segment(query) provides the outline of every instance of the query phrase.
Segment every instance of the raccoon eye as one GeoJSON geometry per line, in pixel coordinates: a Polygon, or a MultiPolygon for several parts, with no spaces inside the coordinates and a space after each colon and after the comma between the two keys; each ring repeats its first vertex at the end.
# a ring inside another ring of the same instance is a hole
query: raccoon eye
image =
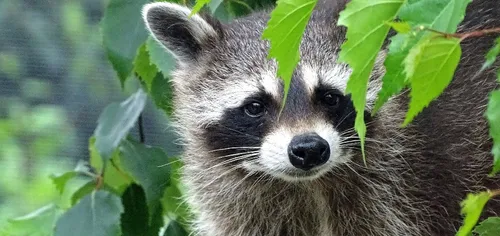
{"type": "Polygon", "coordinates": [[[244,106],[244,110],[247,116],[254,117],[254,118],[262,116],[265,112],[265,108],[263,104],[259,102],[255,101],[253,101],[244,106]]]}
{"type": "Polygon", "coordinates": [[[324,94],[322,99],[325,104],[331,107],[336,108],[339,106],[341,98],[341,95],[338,94],[332,91],[329,91],[324,94]]]}

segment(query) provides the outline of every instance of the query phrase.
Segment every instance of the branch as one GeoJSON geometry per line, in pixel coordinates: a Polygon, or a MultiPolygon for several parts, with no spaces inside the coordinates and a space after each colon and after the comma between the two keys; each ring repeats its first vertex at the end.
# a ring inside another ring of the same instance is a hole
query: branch
{"type": "Polygon", "coordinates": [[[420,27],[421,30],[425,30],[439,34],[445,36],[443,37],[451,38],[451,37],[455,38],[459,38],[461,41],[467,38],[478,37],[483,37],[490,34],[500,34],[500,27],[488,29],[459,33],[454,33],[452,34],[439,31],[423,26],[420,27]]]}

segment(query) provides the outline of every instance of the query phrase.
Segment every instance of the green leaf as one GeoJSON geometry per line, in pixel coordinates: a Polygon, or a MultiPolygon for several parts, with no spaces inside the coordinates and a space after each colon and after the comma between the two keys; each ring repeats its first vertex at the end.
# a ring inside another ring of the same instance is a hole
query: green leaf
{"type": "Polygon", "coordinates": [[[95,236],[104,236],[117,235],[121,234],[120,225],[120,216],[123,211],[123,207],[118,196],[108,192],[100,190],[84,197],[83,199],[61,216],[61,217],[57,222],[55,230],[55,236],[66,236],[70,235],[75,236],[86,236],[90,235],[95,236]]]}
{"type": "Polygon", "coordinates": [[[80,199],[89,194],[94,190],[96,186],[96,182],[93,180],[91,181],[90,181],[85,184],[73,193],[72,197],[71,198],[71,205],[74,206],[80,199]]]}
{"type": "Polygon", "coordinates": [[[146,41],[148,34],[143,23],[140,9],[145,4],[151,1],[149,0],[110,0],[103,17],[101,25],[102,25],[103,43],[107,53],[108,58],[117,74],[123,87],[125,81],[133,70],[133,64],[138,48],[146,41]]]}
{"type": "Polygon", "coordinates": [[[373,110],[374,115],[383,105],[386,102],[394,95],[398,94],[408,83],[405,78],[404,67],[402,63],[408,54],[411,47],[408,45],[413,45],[418,41],[417,37],[413,36],[409,34],[397,34],[391,38],[391,42],[389,46],[389,51],[386,58],[384,62],[384,66],[386,67],[386,72],[382,79],[383,82],[382,87],[378,94],[378,97],[375,103],[373,110]]]}
{"type": "Polygon", "coordinates": [[[173,109],[172,100],[173,102],[173,95],[172,86],[169,80],[170,79],[165,78],[161,73],[158,73],[155,77],[153,81],[153,85],[150,94],[156,106],[166,112],[167,115],[172,115],[173,109]]]}
{"type": "Polygon", "coordinates": [[[246,2],[241,0],[230,0],[226,2],[229,13],[230,12],[232,16],[236,18],[244,16],[252,13],[253,12],[253,8],[246,2]]]}
{"type": "Polygon", "coordinates": [[[53,181],[54,185],[55,183],[56,188],[59,192],[61,194],[63,193],[65,186],[67,182],[78,174],[76,171],[70,171],[63,174],[57,176],[55,175],[51,175],[50,177],[53,181]]]}
{"type": "Polygon", "coordinates": [[[149,52],[150,58],[150,62],[156,65],[157,69],[163,73],[165,77],[170,76],[170,73],[175,67],[176,62],[171,53],[169,52],[162,46],[153,39],[150,36],[146,42],[147,51],[149,52]]]}
{"type": "Polygon", "coordinates": [[[214,14],[215,14],[215,13],[220,6],[223,6],[223,0],[211,0],[207,3],[208,8],[209,8],[211,13],[214,14]]]}
{"type": "MultiPolygon", "coordinates": [[[[470,0],[420,0],[416,1],[407,1],[402,7],[399,14],[399,18],[403,21],[415,25],[423,25],[441,31],[453,33],[463,18],[465,13],[466,7],[470,0]]],[[[388,53],[384,63],[386,69],[386,73],[383,78],[383,86],[379,93],[374,109],[374,113],[379,110],[382,105],[391,97],[399,93],[407,84],[406,77],[404,71],[404,64],[402,63],[412,48],[419,42],[421,38],[429,34],[428,32],[418,32],[404,35],[398,34],[392,38],[388,53]]]]}
{"type": "Polygon", "coordinates": [[[382,46],[390,27],[386,22],[393,21],[405,0],[393,0],[389,1],[385,0],[352,0],[340,14],[338,24],[347,27],[346,42],[342,45],[339,57],[339,62],[345,62],[351,67],[352,73],[347,85],[346,92],[352,94],[352,99],[357,115],[356,114],[355,128],[360,138],[363,155],[364,155],[364,143],[366,132],[366,126],[364,120],[366,99],[367,85],[370,74],[373,68],[376,57],[382,46]]]}
{"type": "Polygon", "coordinates": [[[396,22],[392,21],[394,22],[388,22],[387,24],[393,28],[393,29],[399,33],[404,33],[402,34],[409,33],[411,30],[411,25],[406,22],[396,22]]]}
{"type": "Polygon", "coordinates": [[[135,184],[131,184],[125,191],[122,196],[122,202],[124,206],[124,212],[121,217],[121,224],[123,236],[131,235],[130,236],[142,235],[147,236],[145,235],[157,236],[162,225],[163,225],[163,221],[161,213],[161,209],[159,209],[160,213],[159,216],[157,213],[156,219],[150,223],[149,218],[150,213],[146,204],[146,199],[145,194],[141,186],[135,184]]]}
{"type": "Polygon", "coordinates": [[[16,236],[51,236],[53,232],[56,221],[60,216],[62,214],[62,210],[58,208],[53,204],[50,204],[39,209],[27,215],[13,219],[8,220],[8,225],[3,229],[0,232],[1,235],[16,236]]]}
{"type": "Polygon", "coordinates": [[[132,94],[128,99],[120,103],[113,103],[107,106],[101,114],[99,118],[97,127],[94,133],[95,139],[95,147],[105,162],[111,158],[113,153],[123,138],[127,135],[129,131],[135,124],[145,105],[147,97],[143,90],[139,89],[136,93],[132,94]]]}
{"type": "Polygon", "coordinates": [[[154,78],[158,72],[158,71],[155,65],[150,62],[150,56],[148,51],[147,50],[146,44],[143,44],[139,49],[136,57],[134,61],[134,70],[140,78],[146,85],[148,91],[151,91],[151,85],[154,78]]]}
{"type": "Polygon", "coordinates": [[[192,16],[199,12],[203,7],[211,1],[212,0],[196,0],[196,3],[192,10],[192,13],[191,11],[190,16],[192,16]]]}
{"type": "Polygon", "coordinates": [[[167,156],[160,148],[153,148],[129,139],[127,139],[122,141],[120,146],[121,158],[121,165],[124,171],[130,175],[134,182],[142,186],[145,192],[147,203],[150,210],[154,210],[162,197],[166,187],[170,185],[170,167],[163,164],[170,162],[167,156]]]}
{"type": "Polygon", "coordinates": [[[86,167],[86,162],[82,161],[79,161],[74,171],[69,171],[60,175],[55,175],[53,174],[49,176],[52,180],[60,194],[62,194],[63,193],[67,182],[71,179],[78,175],[80,173],[90,173],[90,170],[86,167]]]}
{"type": "Polygon", "coordinates": [[[490,67],[495,62],[497,57],[500,53],[500,37],[498,37],[495,41],[494,45],[488,52],[485,58],[487,59],[483,65],[481,70],[483,70],[490,67]]]}
{"type": "Polygon", "coordinates": [[[458,65],[461,55],[460,40],[455,38],[445,38],[435,35],[431,35],[422,39],[410,52],[404,62],[407,78],[410,82],[411,86],[411,99],[408,112],[404,122],[404,126],[411,122],[415,116],[428,106],[431,101],[438,97],[452,80],[455,70],[458,65]]]}
{"type": "Polygon", "coordinates": [[[500,217],[489,217],[489,218],[480,223],[479,225],[475,227],[474,232],[478,234],[480,236],[496,236],[500,235],[500,217]]]}
{"type": "Polygon", "coordinates": [[[309,19],[318,0],[278,0],[276,8],[272,12],[266,28],[263,33],[262,37],[270,41],[270,48],[268,56],[270,58],[275,58],[278,63],[278,75],[284,82],[284,99],[282,106],[285,104],[293,72],[300,59],[299,47],[301,43],[302,37],[309,19]]]}
{"type": "Polygon", "coordinates": [[[467,6],[472,0],[419,0],[417,1],[409,1],[404,5],[399,14],[400,19],[407,22],[417,25],[424,25],[436,30],[447,33],[454,33],[456,30],[459,23],[463,20],[467,6]]]}
{"type": "Polygon", "coordinates": [[[493,146],[492,153],[494,157],[493,169],[490,175],[494,175],[500,171],[500,89],[491,93],[489,97],[489,101],[486,113],[486,116],[489,123],[490,129],[490,135],[493,140],[493,146]]]}
{"type": "MultiPolygon", "coordinates": [[[[131,178],[117,168],[119,165],[119,152],[115,151],[111,159],[106,162],[106,167],[104,170],[104,186],[109,188],[112,192],[122,193],[125,189],[131,182],[131,178]]],[[[92,167],[99,171],[99,172],[103,170],[103,163],[102,159],[97,150],[95,146],[95,138],[91,137],[89,141],[90,163],[92,167]]]]}
{"type": "Polygon", "coordinates": [[[164,236],[188,236],[188,232],[182,227],[182,225],[175,221],[170,221],[169,225],[168,226],[163,235],[164,236]]]}
{"type": "Polygon", "coordinates": [[[461,214],[465,215],[464,222],[460,228],[456,235],[459,236],[468,236],[478,221],[483,209],[485,205],[491,197],[491,192],[481,192],[476,194],[471,193],[467,194],[466,199],[461,202],[461,214]]]}
{"type": "Polygon", "coordinates": [[[231,22],[234,16],[233,12],[229,12],[229,3],[225,4],[224,5],[222,0],[212,0],[208,5],[209,8],[212,13],[212,15],[220,21],[224,23],[226,23],[231,22]]]}

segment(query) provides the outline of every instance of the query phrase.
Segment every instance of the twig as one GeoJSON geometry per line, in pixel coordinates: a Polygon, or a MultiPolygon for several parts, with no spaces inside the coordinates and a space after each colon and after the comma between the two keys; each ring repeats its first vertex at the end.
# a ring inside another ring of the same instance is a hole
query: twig
{"type": "Polygon", "coordinates": [[[500,195],[500,189],[496,189],[494,190],[489,190],[490,195],[491,197],[495,197],[500,195]]]}
{"type": "Polygon", "coordinates": [[[489,34],[496,34],[494,33],[500,34],[500,27],[480,30],[467,32],[461,33],[454,33],[452,34],[439,31],[428,28],[423,26],[419,29],[424,30],[426,30],[432,32],[442,35],[445,37],[449,38],[453,37],[454,38],[458,38],[461,40],[463,40],[467,38],[476,37],[482,37],[489,34]]]}

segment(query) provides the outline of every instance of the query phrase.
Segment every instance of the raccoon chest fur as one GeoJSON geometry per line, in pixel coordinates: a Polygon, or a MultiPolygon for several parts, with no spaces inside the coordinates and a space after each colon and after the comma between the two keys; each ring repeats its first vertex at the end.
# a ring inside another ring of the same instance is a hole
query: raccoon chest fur
{"type": "Polygon", "coordinates": [[[311,236],[315,235],[326,236],[349,235],[426,235],[426,228],[418,226],[409,219],[418,218],[423,209],[417,209],[409,203],[409,199],[401,193],[400,184],[394,181],[398,179],[395,172],[373,177],[372,181],[349,182],[356,178],[349,173],[337,173],[336,177],[330,176],[304,183],[286,183],[262,176],[252,176],[242,173],[234,173],[217,180],[206,176],[218,174],[203,166],[190,165],[185,168],[184,182],[188,186],[187,200],[193,208],[197,210],[196,232],[200,235],[294,235],[311,236]]]}

